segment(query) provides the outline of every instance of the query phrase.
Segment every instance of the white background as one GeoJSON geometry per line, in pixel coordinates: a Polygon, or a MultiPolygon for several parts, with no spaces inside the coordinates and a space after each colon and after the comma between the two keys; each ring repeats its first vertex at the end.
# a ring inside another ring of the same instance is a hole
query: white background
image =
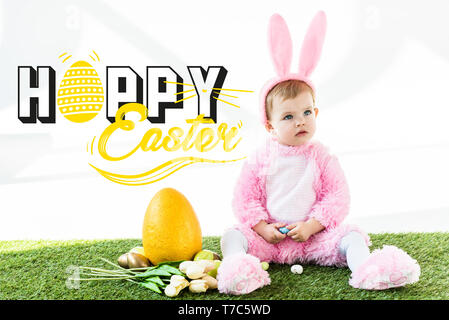
{"type": "MultiPolygon", "coordinates": [[[[445,1],[353,1],[228,1],[219,3],[207,1],[126,1],[0,1],[0,153],[0,239],[41,239],[140,238],[143,217],[153,194],[165,187],[175,188],[187,197],[196,211],[204,235],[218,235],[234,222],[231,204],[233,188],[242,163],[220,164],[194,164],[157,183],[136,187],[115,184],[99,175],[87,163],[101,161],[86,152],[86,144],[101,133],[108,124],[104,108],[96,118],[84,124],[71,123],[57,111],[57,124],[23,124],[17,117],[17,66],[51,65],[56,71],[57,87],[70,64],[80,60],[90,61],[105,83],[106,66],[129,65],[145,79],[145,66],[170,65],[188,82],[189,78],[186,66],[223,66],[229,71],[223,87],[250,90],[255,93],[241,93],[233,102],[240,105],[240,109],[218,102],[218,123],[224,122],[235,126],[240,119],[244,125],[240,134],[243,140],[238,150],[230,155],[218,150],[204,155],[210,158],[220,159],[244,156],[266,137],[258,116],[258,93],[264,82],[275,75],[267,48],[266,34],[269,17],[276,12],[283,16],[289,26],[294,44],[292,71],[297,67],[300,45],[308,23],[318,10],[324,10],[328,18],[328,30],[320,63],[312,77],[317,87],[319,113],[315,138],[325,144],[339,157],[350,186],[352,201],[351,211],[346,222],[357,223],[368,232],[449,231],[449,138],[447,122],[449,118],[448,78],[449,74],[449,4],[445,1]],[[57,56],[68,51],[73,57],[64,64],[57,56]],[[89,57],[93,50],[99,54],[100,62],[94,63],[89,57]]],[[[140,153],[116,166],[130,173],[142,172],[154,167],[158,157],[167,156],[166,160],[187,154],[140,153]]],[[[191,118],[197,104],[194,98],[185,103],[185,111],[168,111],[164,130],[179,124],[179,119],[191,118]]],[[[128,148],[139,139],[135,136],[122,141],[122,148],[128,148]]]]}

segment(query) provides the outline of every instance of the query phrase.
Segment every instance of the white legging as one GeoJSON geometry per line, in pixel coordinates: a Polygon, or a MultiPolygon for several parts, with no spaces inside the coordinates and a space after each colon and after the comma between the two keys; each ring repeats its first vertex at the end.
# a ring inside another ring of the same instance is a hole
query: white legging
{"type": "MultiPolygon", "coordinates": [[[[349,268],[353,273],[366,259],[370,253],[368,246],[366,244],[364,237],[359,233],[355,231],[351,231],[342,238],[339,245],[340,253],[346,257],[347,263],[349,268]]],[[[229,255],[240,253],[246,253],[248,249],[248,242],[244,235],[238,229],[230,229],[225,232],[221,239],[221,249],[223,257],[224,258],[229,255]]]]}

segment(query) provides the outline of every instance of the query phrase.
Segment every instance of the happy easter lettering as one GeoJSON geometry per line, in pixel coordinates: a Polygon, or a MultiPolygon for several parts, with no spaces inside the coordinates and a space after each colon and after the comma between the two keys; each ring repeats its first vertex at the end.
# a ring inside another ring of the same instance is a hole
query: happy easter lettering
{"type": "Polygon", "coordinates": [[[153,164],[149,170],[132,174],[123,174],[112,169],[101,168],[95,164],[97,155],[111,164],[131,157],[139,150],[144,152],[164,150],[169,152],[194,150],[204,153],[221,146],[224,152],[232,152],[242,140],[238,135],[243,122],[239,121],[237,126],[230,126],[226,123],[217,123],[217,100],[236,108],[241,107],[219,96],[238,98],[226,93],[247,92],[253,91],[222,87],[228,70],[221,66],[210,66],[206,69],[199,66],[187,66],[191,82],[186,84],[180,75],[169,66],[146,66],[146,96],[144,105],[144,80],[133,68],[126,66],[106,66],[106,86],[104,87],[97,71],[89,62],[81,60],[75,62],[65,72],[56,89],[56,72],[51,66],[38,66],[36,69],[30,66],[18,66],[18,119],[25,124],[37,123],[37,119],[41,124],[56,123],[56,105],[61,114],[68,120],[77,123],[88,122],[99,114],[104,104],[106,109],[106,119],[111,122],[99,136],[95,136],[87,145],[86,151],[91,155],[89,165],[105,178],[115,183],[138,186],[157,182],[185,167],[197,163],[227,163],[242,160],[243,158],[220,160],[191,155],[174,157],[160,164],[153,164]],[[169,123],[167,109],[184,109],[184,101],[197,97],[197,117],[185,120],[189,128],[171,127],[164,134],[160,127],[152,126],[140,137],[142,130],[136,130],[136,126],[142,126],[145,119],[153,125],[169,123]],[[120,151],[119,155],[114,154],[114,139],[125,136],[131,140],[140,139],[138,143],[134,143],[125,151],[120,151]],[[138,121],[133,121],[130,113],[137,113],[139,117],[138,121]]]}

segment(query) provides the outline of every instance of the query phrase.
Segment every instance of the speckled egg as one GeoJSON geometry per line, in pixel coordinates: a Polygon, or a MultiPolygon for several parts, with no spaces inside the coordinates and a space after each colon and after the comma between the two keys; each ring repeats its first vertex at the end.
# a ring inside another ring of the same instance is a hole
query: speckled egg
{"type": "Polygon", "coordinates": [[[87,61],[78,61],[73,64],[66,72],[61,82],[58,92],[57,102],[60,112],[70,121],[78,123],[86,122],[94,118],[101,109],[104,101],[104,91],[98,74],[94,68],[87,61]]]}

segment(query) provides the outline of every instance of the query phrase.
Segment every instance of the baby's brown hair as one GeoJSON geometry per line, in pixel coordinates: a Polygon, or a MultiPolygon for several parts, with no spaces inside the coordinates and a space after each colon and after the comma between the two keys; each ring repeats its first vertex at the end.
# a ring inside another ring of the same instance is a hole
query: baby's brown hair
{"type": "Polygon", "coordinates": [[[266,108],[265,112],[269,121],[271,118],[271,113],[273,109],[273,101],[276,96],[280,97],[283,101],[288,99],[292,99],[298,96],[302,92],[308,89],[312,96],[314,105],[315,105],[315,96],[313,90],[305,82],[298,80],[288,80],[281,82],[272,88],[267,95],[266,100],[266,108]]]}

